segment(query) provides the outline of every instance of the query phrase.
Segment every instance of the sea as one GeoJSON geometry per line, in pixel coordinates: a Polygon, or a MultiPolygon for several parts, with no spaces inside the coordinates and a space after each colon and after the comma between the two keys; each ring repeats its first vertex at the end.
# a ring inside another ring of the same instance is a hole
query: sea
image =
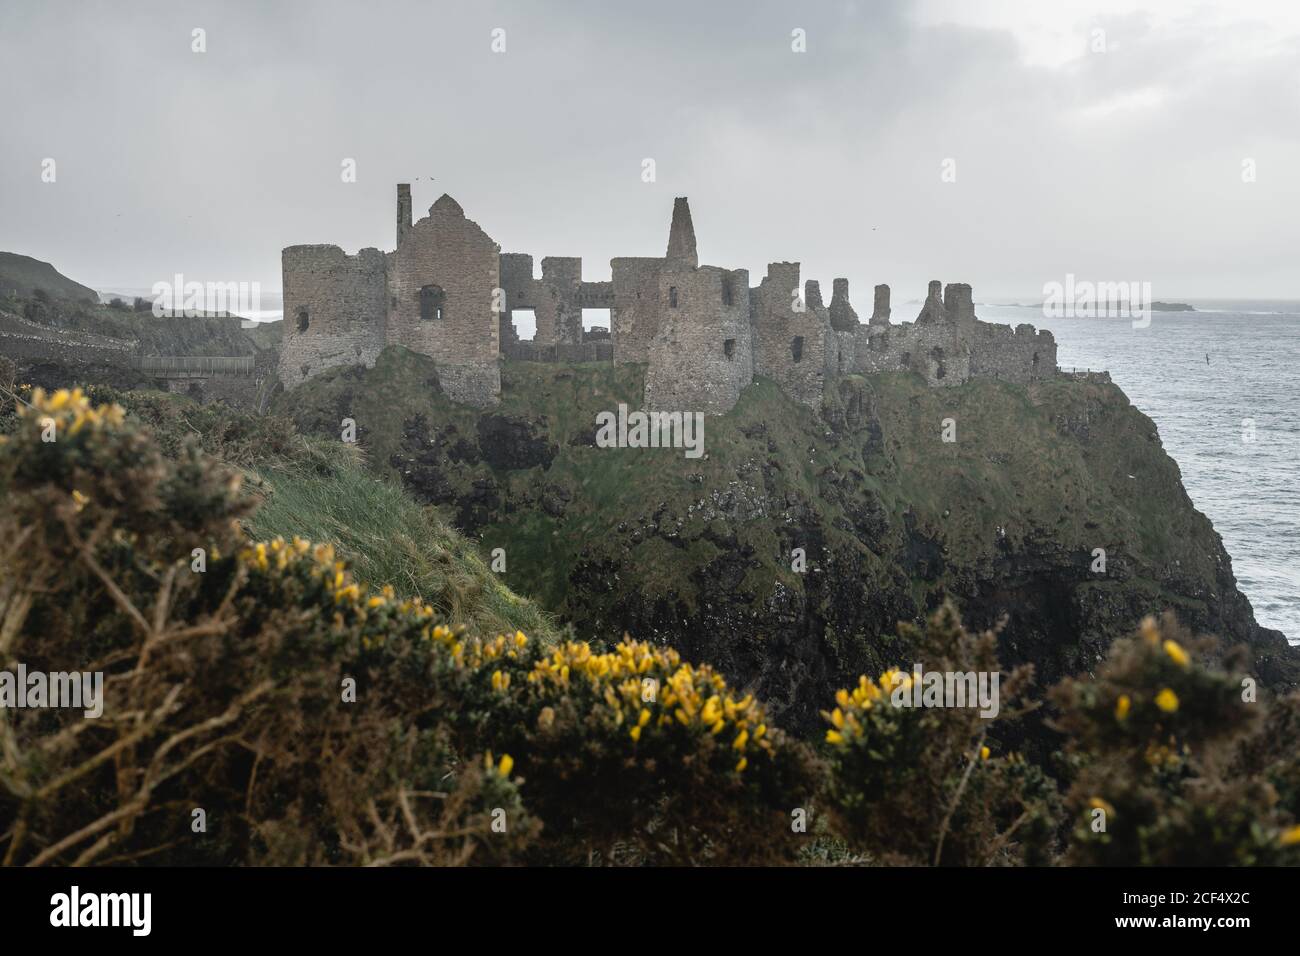
{"type": "Polygon", "coordinates": [[[1106,370],[1134,404],[1155,421],[1164,447],[1179,465],[1185,487],[1195,506],[1211,520],[1230,556],[1239,588],[1250,599],[1259,624],[1282,631],[1293,644],[1300,643],[1300,301],[1175,299],[1193,306],[1194,312],[1152,312],[1149,327],[1136,329],[1128,318],[1045,318],[1040,306],[977,305],[976,314],[985,321],[1013,324],[1026,323],[1051,330],[1058,342],[1058,362],[1063,369],[1106,370]]]}

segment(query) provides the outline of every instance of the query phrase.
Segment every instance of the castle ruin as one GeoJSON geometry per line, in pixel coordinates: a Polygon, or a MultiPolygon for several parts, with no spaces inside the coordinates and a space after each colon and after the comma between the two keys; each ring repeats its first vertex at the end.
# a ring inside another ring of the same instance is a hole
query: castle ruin
{"type": "Polygon", "coordinates": [[[830,304],[824,304],[818,281],[801,282],[799,262],[773,262],[755,288],[747,270],[700,264],[688,200],[675,199],[665,256],[613,258],[610,282],[583,281],[580,257],[545,257],[536,279],[531,254],[507,253],[445,193],[417,223],[412,221],[410,185],[397,186],[396,250],[386,253],[370,247],[350,256],[334,245],[290,245],[282,253],[285,326],[278,373],[287,389],[332,366],[371,365],[385,345],[397,344],[435,359],[442,390],[454,401],[485,408],[499,401],[501,358],[560,362],[605,361],[646,364],[644,405],[651,410],[696,410],[718,415],[731,409],[756,374],[773,379],[793,400],[819,408],[826,387],[841,375],[910,370],[935,387],[957,386],[976,376],[1025,383],[1057,374],[1056,344],[1051,332],[982,322],[975,317],[970,285],[933,283],[914,323],[892,324],[889,286],[875,286],[872,316],[864,324],[850,302],[847,279],[834,279],[830,304]],[[512,312],[533,309],[537,330],[532,342],[517,339],[512,312]],[[610,309],[610,329],[583,331],[582,309],[610,309]]]}

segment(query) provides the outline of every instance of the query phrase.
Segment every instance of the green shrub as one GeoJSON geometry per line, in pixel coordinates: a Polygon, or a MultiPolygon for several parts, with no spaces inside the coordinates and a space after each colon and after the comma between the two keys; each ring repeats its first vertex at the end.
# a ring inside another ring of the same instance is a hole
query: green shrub
{"type": "MultiPolygon", "coordinates": [[[[877,681],[862,675],[856,688],[838,691],[835,709],[823,714],[831,725],[826,735],[829,767],[828,797],[837,830],[851,847],[883,863],[950,865],[980,865],[1048,862],[1051,857],[1057,801],[1054,785],[1039,768],[1015,753],[999,753],[991,730],[998,722],[1016,719],[1033,705],[1019,706],[1033,675],[1029,667],[1000,676],[998,716],[983,718],[976,707],[927,707],[897,706],[911,690],[913,675],[897,670],[886,671],[877,681]]],[[[930,618],[924,631],[904,625],[899,632],[928,672],[966,672],[1001,673],[994,633],[972,635],[965,631],[950,604],[930,618]]]]}
{"type": "Polygon", "coordinates": [[[1162,622],[1146,619],[1138,637],[1116,642],[1095,679],[1062,681],[1051,695],[1060,712],[1056,725],[1070,736],[1068,750],[1076,775],[1065,799],[1073,826],[1066,861],[1086,865],[1238,865],[1300,862],[1300,828],[1296,828],[1296,699],[1283,701],[1266,717],[1264,702],[1254,702],[1248,678],[1240,670],[1240,655],[1229,655],[1224,670],[1205,662],[1214,642],[1192,639],[1169,616],[1162,622]]]}

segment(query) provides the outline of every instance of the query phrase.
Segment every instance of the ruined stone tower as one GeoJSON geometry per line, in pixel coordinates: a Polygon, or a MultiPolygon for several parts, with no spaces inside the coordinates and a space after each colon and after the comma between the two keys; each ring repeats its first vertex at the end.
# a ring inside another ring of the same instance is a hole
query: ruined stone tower
{"type": "MultiPolygon", "coordinates": [[[[735,405],[743,388],[753,380],[753,354],[749,310],[748,271],[698,265],[696,241],[687,198],[675,199],[666,254],[658,274],[656,302],[658,315],[642,327],[655,329],[647,350],[645,405],[652,410],[684,410],[723,413],[735,405]]],[[[626,315],[620,313],[616,328],[626,315]]]]}
{"type": "Polygon", "coordinates": [[[351,257],[335,245],[298,245],[282,250],[282,283],[284,322],[278,377],[285,388],[291,388],[312,375],[332,366],[360,364],[372,366],[385,341],[385,259],[379,249],[363,249],[351,257]]]}

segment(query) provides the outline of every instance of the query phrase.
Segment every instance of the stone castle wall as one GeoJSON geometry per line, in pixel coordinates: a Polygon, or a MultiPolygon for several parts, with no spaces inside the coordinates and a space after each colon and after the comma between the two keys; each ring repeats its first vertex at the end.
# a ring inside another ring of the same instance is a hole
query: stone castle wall
{"type": "Polygon", "coordinates": [[[335,245],[302,245],[285,248],[282,253],[282,285],[285,322],[280,350],[279,378],[288,389],[331,366],[363,364],[371,367],[385,343],[385,258],[379,250],[367,247],[351,257],[335,245]]]}
{"type": "Polygon", "coordinates": [[[821,304],[819,291],[814,283],[799,295],[800,263],[780,262],[769,264],[767,273],[757,288],[750,291],[750,309],[754,338],[754,373],[771,378],[793,399],[807,405],[819,406],[823,395],[829,350],[832,357],[837,354],[838,342],[832,337],[828,310],[821,304]],[[813,304],[808,301],[810,288],[815,294],[813,304]]]}
{"type": "Polygon", "coordinates": [[[558,343],[547,345],[531,341],[507,340],[503,338],[501,356],[511,360],[558,363],[612,362],[614,358],[613,343],[607,339],[601,340],[590,340],[579,343],[558,343]]]}
{"type": "Polygon", "coordinates": [[[628,258],[611,259],[613,302],[611,310],[611,334],[615,347],[615,361],[621,363],[643,363],[649,361],[650,345],[658,331],[662,313],[659,297],[659,277],[665,265],[665,260],[658,258],[628,258]]]}
{"type": "Polygon", "coordinates": [[[667,270],[660,275],[659,299],[669,304],[650,347],[645,384],[645,405],[649,410],[675,410],[721,414],[734,407],[743,389],[752,381],[754,365],[747,271],[706,266],[679,271],[667,270]]]}
{"type": "Polygon", "coordinates": [[[1051,331],[1037,330],[1030,324],[1018,324],[1014,330],[1005,325],[978,323],[972,347],[970,375],[996,378],[1019,384],[1025,384],[1057,374],[1057,345],[1051,331]]]}

